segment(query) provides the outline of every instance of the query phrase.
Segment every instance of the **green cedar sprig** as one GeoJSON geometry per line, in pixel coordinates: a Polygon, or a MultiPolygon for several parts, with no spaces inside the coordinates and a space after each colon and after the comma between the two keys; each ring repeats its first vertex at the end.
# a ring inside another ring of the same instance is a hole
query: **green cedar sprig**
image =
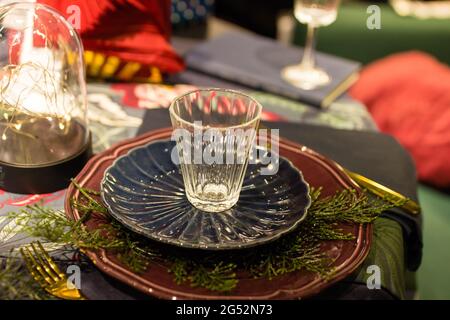
{"type": "Polygon", "coordinates": [[[392,204],[384,199],[370,198],[366,192],[357,192],[353,190],[343,190],[331,196],[320,198],[321,189],[312,189],[310,193],[312,202],[305,220],[291,233],[269,244],[247,250],[228,252],[226,254],[188,251],[172,247],[162,247],[157,244],[141,238],[128,230],[108,216],[106,208],[99,199],[99,193],[82,187],[74,182],[75,187],[80,191],[81,196],[79,200],[72,200],[72,206],[80,212],[82,218],[76,222],[66,218],[63,212],[35,205],[15,213],[10,213],[8,217],[15,220],[23,232],[31,236],[43,238],[47,241],[69,245],[82,249],[93,249],[102,248],[114,251],[122,262],[135,272],[144,272],[154,263],[163,263],[168,266],[177,284],[188,283],[193,287],[201,287],[214,291],[226,293],[232,291],[238,284],[237,270],[243,270],[255,278],[264,278],[271,279],[294,271],[303,270],[316,273],[327,279],[333,274],[332,259],[320,251],[321,241],[336,240],[353,240],[354,236],[339,229],[338,223],[371,223],[384,211],[402,204],[400,203],[392,204]],[[95,231],[88,231],[83,223],[91,219],[95,219],[97,214],[110,221],[95,231]]]}

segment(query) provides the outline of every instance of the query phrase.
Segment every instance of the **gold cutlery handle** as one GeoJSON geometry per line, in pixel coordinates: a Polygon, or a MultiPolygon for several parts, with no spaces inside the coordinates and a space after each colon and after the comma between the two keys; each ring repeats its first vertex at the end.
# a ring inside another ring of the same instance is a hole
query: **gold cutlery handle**
{"type": "Polygon", "coordinates": [[[398,201],[405,201],[401,207],[405,210],[415,215],[420,214],[421,210],[420,205],[411,199],[381,184],[359,174],[350,171],[346,169],[343,170],[359,185],[365,188],[374,194],[381,197],[387,197],[394,203],[398,201]]]}

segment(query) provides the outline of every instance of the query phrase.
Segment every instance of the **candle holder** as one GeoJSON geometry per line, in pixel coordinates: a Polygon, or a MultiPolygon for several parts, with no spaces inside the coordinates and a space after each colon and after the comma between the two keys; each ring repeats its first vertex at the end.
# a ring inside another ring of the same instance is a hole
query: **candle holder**
{"type": "Polygon", "coordinates": [[[31,3],[16,3],[0,7],[0,188],[14,193],[48,193],[67,187],[71,178],[79,172],[91,155],[91,140],[87,122],[86,89],[82,42],[74,29],[59,13],[47,6],[31,3]]]}

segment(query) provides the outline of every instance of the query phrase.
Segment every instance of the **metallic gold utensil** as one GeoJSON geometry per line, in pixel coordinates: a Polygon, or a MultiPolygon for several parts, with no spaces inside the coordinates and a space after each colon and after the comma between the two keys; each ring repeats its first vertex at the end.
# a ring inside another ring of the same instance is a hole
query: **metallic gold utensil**
{"type": "Polygon", "coordinates": [[[384,198],[393,203],[404,202],[401,208],[410,213],[415,215],[421,213],[421,209],[418,203],[407,197],[385,186],[366,177],[343,168],[343,169],[350,177],[357,184],[371,192],[376,195],[384,198]]]}
{"type": "Polygon", "coordinates": [[[66,275],[60,271],[59,267],[58,267],[45,250],[39,241],[35,243],[31,243],[31,250],[27,247],[19,249],[25,261],[27,267],[33,277],[41,286],[44,289],[50,294],[56,297],[67,300],[85,300],[78,289],[75,287],[69,287],[66,275]]]}

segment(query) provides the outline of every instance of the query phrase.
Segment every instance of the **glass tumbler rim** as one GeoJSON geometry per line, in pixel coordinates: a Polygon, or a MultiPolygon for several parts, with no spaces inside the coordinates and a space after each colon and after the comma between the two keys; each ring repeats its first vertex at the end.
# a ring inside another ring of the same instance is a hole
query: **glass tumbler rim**
{"type": "Polygon", "coordinates": [[[236,129],[249,126],[255,122],[259,121],[262,111],[262,105],[254,98],[249,95],[237,90],[232,89],[214,88],[201,88],[197,89],[194,89],[187,92],[174,98],[169,107],[169,111],[170,115],[174,117],[178,121],[195,128],[205,128],[205,126],[200,126],[195,123],[184,119],[174,110],[176,102],[180,100],[185,97],[197,92],[207,92],[216,91],[230,93],[242,96],[249,99],[257,105],[257,109],[256,113],[252,119],[243,123],[236,125],[232,125],[224,127],[208,126],[208,128],[225,131],[231,129],[236,129]]]}

